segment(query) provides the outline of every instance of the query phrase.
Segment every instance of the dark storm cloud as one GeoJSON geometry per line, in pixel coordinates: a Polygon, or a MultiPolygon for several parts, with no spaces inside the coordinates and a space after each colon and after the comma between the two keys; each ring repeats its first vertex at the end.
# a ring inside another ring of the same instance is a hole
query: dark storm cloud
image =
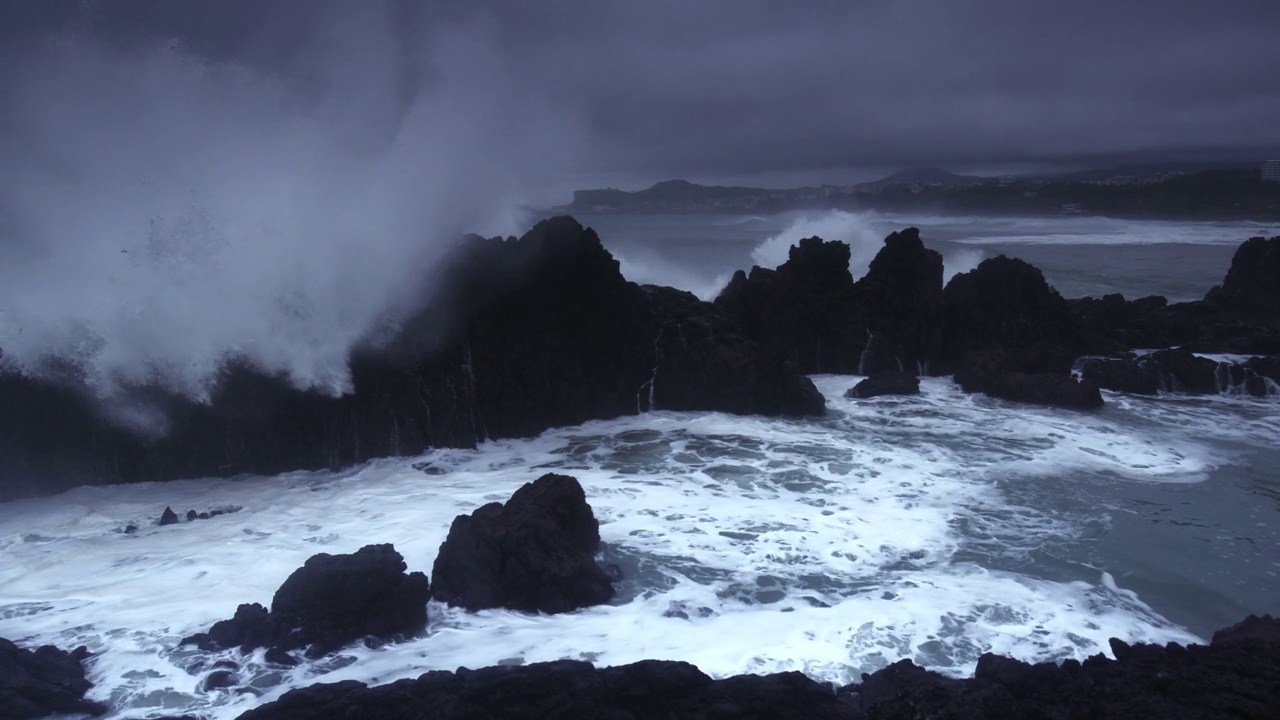
{"type": "MultiPolygon", "coordinates": [[[[394,3],[398,27],[413,28],[462,21],[480,23],[495,35],[517,81],[586,119],[590,154],[583,171],[669,175],[728,174],[922,162],[999,163],[1152,153],[1172,157],[1193,152],[1242,153],[1280,145],[1279,4],[1268,0],[1137,2],[974,0],[956,1],[748,0],[440,1],[394,3]]],[[[343,30],[322,24],[326,8],[357,8],[356,2],[119,0],[107,3],[63,2],[64,11],[115,37],[170,34],[210,56],[232,56],[304,77],[316,48],[343,30]]],[[[46,27],[56,21],[58,3],[17,2],[46,27]]],[[[396,39],[402,53],[416,52],[412,31],[396,39]]]]}

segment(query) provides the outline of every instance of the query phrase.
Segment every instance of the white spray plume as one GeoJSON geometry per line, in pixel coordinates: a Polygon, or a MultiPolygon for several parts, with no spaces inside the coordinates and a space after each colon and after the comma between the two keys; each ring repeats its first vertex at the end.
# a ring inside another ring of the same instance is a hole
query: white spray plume
{"type": "Polygon", "coordinates": [[[418,39],[426,49],[408,88],[387,15],[361,12],[359,21],[341,17],[330,57],[305,81],[190,55],[172,43],[121,50],[82,36],[61,36],[32,44],[0,66],[0,163],[0,346],[6,363],[34,373],[51,357],[68,358],[83,367],[91,384],[105,396],[125,383],[156,381],[197,398],[206,398],[219,366],[230,356],[244,357],[265,371],[285,373],[295,385],[337,393],[348,390],[347,353],[376,325],[409,310],[432,281],[431,267],[464,231],[512,233],[510,209],[531,180],[562,167],[577,137],[575,120],[511,81],[484,28],[473,25],[439,28],[418,39]]]}
{"type": "Polygon", "coordinates": [[[803,239],[816,236],[829,241],[842,241],[849,245],[851,252],[849,269],[855,280],[866,274],[870,263],[883,245],[884,233],[873,225],[871,219],[859,214],[842,211],[828,211],[817,214],[805,214],[795,219],[781,232],[765,241],[752,252],[753,261],[759,266],[772,269],[788,261],[789,249],[803,239]]]}

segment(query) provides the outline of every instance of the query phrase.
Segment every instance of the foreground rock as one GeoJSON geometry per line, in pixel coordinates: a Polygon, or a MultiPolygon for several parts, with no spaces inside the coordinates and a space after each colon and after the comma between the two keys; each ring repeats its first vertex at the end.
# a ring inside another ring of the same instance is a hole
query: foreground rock
{"type": "Polygon", "coordinates": [[[81,661],[89,654],[83,647],[70,654],[52,646],[43,646],[32,651],[21,648],[8,640],[0,638],[0,718],[16,720],[42,717],[57,713],[86,713],[99,716],[107,710],[102,704],[84,699],[84,695],[93,686],[86,678],[81,661]]]}
{"type": "Polygon", "coordinates": [[[270,648],[269,657],[287,664],[292,661],[287,652],[304,647],[308,656],[317,657],[367,637],[390,641],[422,633],[427,623],[428,578],[420,572],[408,573],[403,559],[390,544],[365,546],[352,555],[317,554],[290,575],[275,593],[270,610],[258,604],[241,604],[233,618],[215,623],[210,630],[184,639],[181,644],[194,644],[206,650],[238,648],[245,653],[257,648],[270,648]]]}
{"type": "Polygon", "coordinates": [[[547,474],[517,490],[505,504],[491,502],[471,514],[456,517],[440,550],[432,571],[434,581],[433,598],[471,610],[499,607],[529,612],[560,613],[606,602],[615,595],[611,580],[594,561],[600,542],[598,524],[577,480],[567,475],[547,474]]]}
{"type": "Polygon", "coordinates": [[[1113,639],[1110,644],[1115,661],[1098,655],[1081,662],[1030,664],[990,654],[981,656],[973,679],[951,679],[924,670],[905,660],[871,674],[845,691],[855,693],[864,717],[880,720],[912,720],[920,718],[1083,718],[1098,719],[1160,718],[1164,720],[1224,718],[1270,720],[1280,715],[1280,622],[1268,616],[1251,617],[1239,625],[1215,633],[1211,646],[1132,645],[1113,639]]]}
{"type": "Polygon", "coordinates": [[[136,387],[115,403],[167,421],[164,435],[134,433],[92,396],[78,367],[50,368],[37,380],[0,363],[0,499],[57,492],[76,485],[338,468],[378,457],[419,454],[430,447],[470,447],[487,438],[531,436],[552,427],[664,408],[773,415],[822,414],[825,402],[811,382],[781,353],[764,346],[722,310],[680,291],[642,287],[627,281],[595,233],[566,216],[543,221],[520,238],[469,238],[440,271],[427,307],[404,322],[394,336],[357,350],[350,358],[353,392],[340,398],[292,387],[286,378],[265,375],[242,361],[225,366],[207,404],[180,397],[160,387],[136,387]]]}
{"type": "Polygon", "coordinates": [[[889,371],[869,376],[844,393],[847,398],[867,398],[886,395],[907,395],[918,394],[920,382],[918,377],[910,373],[899,371],[889,371]]]}
{"type": "Polygon", "coordinates": [[[375,720],[398,718],[493,720],[541,720],[545,718],[612,718],[634,720],[674,720],[684,718],[704,720],[852,720],[860,715],[832,689],[795,672],[714,680],[688,663],[650,660],[611,668],[594,668],[585,662],[567,661],[431,673],[372,689],[356,681],[316,685],[287,693],[278,700],[242,714],[239,720],[317,720],[342,717],[375,720]]]}
{"type": "Polygon", "coordinates": [[[303,687],[242,715],[240,720],[308,720],[332,717],[453,719],[458,718],[619,718],[664,720],[729,718],[860,718],[876,720],[1050,718],[1127,719],[1274,720],[1280,707],[1280,620],[1252,616],[1240,624],[1215,633],[1211,646],[1149,645],[1110,641],[1114,660],[1100,654],[1080,662],[1030,664],[990,654],[982,655],[973,678],[955,679],[924,670],[906,659],[863,677],[863,682],[835,690],[797,673],[738,676],[715,681],[687,663],[650,660],[612,668],[595,668],[583,662],[569,661],[446,672],[438,671],[374,688],[352,681],[303,687]]]}

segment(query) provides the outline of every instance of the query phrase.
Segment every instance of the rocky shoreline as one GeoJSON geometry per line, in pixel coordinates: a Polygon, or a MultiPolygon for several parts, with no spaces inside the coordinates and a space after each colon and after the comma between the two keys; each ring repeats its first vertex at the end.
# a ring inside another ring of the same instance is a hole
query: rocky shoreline
{"type": "Polygon", "coordinates": [[[390,340],[359,349],[349,360],[355,389],[341,398],[299,389],[232,359],[207,403],[153,386],[136,387],[105,404],[85,385],[79,368],[53,357],[39,373],[0,362],[0,500],[55,493],[77,485],[336,469],[379,457],[415,455],[434,447],[472,447],[486,439],[531,436],[555,427],[661,409],[772,415],[823,414],[825,402],[806,376],[811,373],[952,375],[964,389],[1014,401],[1087,409],[1102,405],[1099,388],[1127,392],[1223,392],[1266,396],[1280,390],[1280,238],[1254,238],[1241,245],[1223,282],[1199,301],[1169,305],[1162,297],[1064,300],[1032,265],[1000,255],[944,284],[941,255],[926,248],[914,228],[891,234],[862,279],[851,278],[848,245],[811,238],[799,242],[779,268],[738,272],[713,303],[675,289],[627,282],[595,233],[567,216],[543,221],[521,238],[471,238],[449,262],[446,286],[390,340]],[[121,403],[166,419],[163,434],[138,432],[111,415],[110,406],[121,403]],[[1222,362],[1194,356],[1193,352],[1257,356],[1244,362],[1222,362]],[[1174,348],[1164,354],[1137,356],[1132,348],[1174,348]],[[458,310],[443,321],[431,308],[439,304],[458,310]]]}

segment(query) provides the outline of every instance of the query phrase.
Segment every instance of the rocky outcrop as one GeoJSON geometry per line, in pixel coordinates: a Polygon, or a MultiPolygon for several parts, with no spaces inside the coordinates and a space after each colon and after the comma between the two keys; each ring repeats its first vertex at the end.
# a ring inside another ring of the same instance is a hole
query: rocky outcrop
{"type": "Polygon", "coordinates": [[[429,593],[428,578],[420,572],[406,573],[405,561],[391,545],[367,545],[351,555],[316,554],[291,574],[275,593],[270,610],[258,604],[240,604],[233,618],[213,624],[210,630],[184,639],[181,644],[193,644],[205,650],[238,648],[244,653],[263,646],[272,649],[272,656],[286,661],[288,651],[305,647],[307,656],[317,657],[367,637],[390,640],[416,635],[426,628],[429,593]]]}
{"type": "Polygon", "coordinates": [[[984,261],[974,270],[954,276],[943,291],[945,321],[940,361],[950,369],[958,369],[966,354],[999,350],[1016,357],[1021,371],[1065,374],[1069,372],[1074,360],[1088,350],[1079,321],[1066,301],[1047,283],[1039,270],[1026,262],[1001,255],[984,261]]]}
{"type": "Polygon", "coordinates": [[[832,689],[795,672],[761,676],[749,675],[715,681],[688,663],[650,660],[609,668],[595,668],[584,662],[566,660],[522,666],[502,666],[452,672],[437,671],[376,688],[353,681],[316,685],[286,693],[280,699],[242,714],[239,720],[318,720],[339,717],[357,717],[372,720],[412,717],[434,720],[541,720],[545,718],[626,718],[630,720],[778,720],[855,719],[860,714],[832,689]]]}
{"type": "Polygon", "coordinates": [[[1111,645],[1114,661],[1099,654],[1082,662],[1030,664],[990,654],[980,656],[973,679],[952,679],[930,672],[903,660],[866,677],[861,684],[844,689],[855,696],[863,717],[890,720],[928,718],[1086,718],[1102,720],[1123,718],[1270,719],[1280,708],[1280,620],[1252,617],[1239,625],[1216,633],[1210,646],[1131,645],[1112,638],[1111,645]]]}
{"type": "Polygon", "coordinates": [[[1078,380],[1070,374],[1038,371],[1040,364],[1034,353],[1020,353],[998,349],[966,353],[954,375],[955,382],[967,392],[979,392],[1002,399],[1018,402],[1077,409],[1091,409],[1101,407],[1103,402],[1098,385],[1090,379],[1078,380]]]}
{"type": "Polygon", "coordinates": [[[864,277],[855,283],[849,270],[850,250],[845,243],[813,237],[802,240],[790,249],[788,261],[775,270],[753,267],[749,273],[737,272],[715,301],[716,306],[736,321],[751,338],[781,354],[807,373],[871,374],[887,370],[917,369],[937,353],[941,340],[941,295],[943,272],[941,255],[924,247],[916,227],[890,234],[864,277]]]}
{"type": "Polygon", "coordinates": [[[377,457],[418,454],[431,447],[471,447],[485,438],[532,436],[548,428],[637,413],[653,407],[766,414],[819,414],[825,405],[812,383],[779,352],[770,351],[723,312],[679,291],[641,287],[626,281],[595,233],[566,216],[543,221],[521,238],[470,238],[440,272],[441,282],[427,309],[403,323],[396,335],[356,351],[349,360],[354,391],[340,398],[293,388],[285,378],[265,375],[243,362],[229,362],[206,404],[153,387],[137,387],[118,400],[165,419],[163,432],[141,435],[119,425],[77,378],[75,367],[36,379],[0,364],[0,499],[58,491],[74,485],[337,468],[377,457]]]}
{"type": "Polygon", "coordinates": [[[901,348],[897,356],[885,357],[871,340],[860,364],[865,372],[873,373],[878,370],[923,371],[941,354],[943,335],[943,262],[940,254],[924,247],[917,228],[912,227],[891,234],[885,239],[883,248],[870,263],[867,274],[854,285],[862,319],[871,338],[884,338],[901,348]]]}
{"type": "Polygon", "coordinates": [[[1200,394],[1245,395],[1260,397],[1277,394],[1277,383],[1280,379],[1280,356],[1259,357],[1237,363],[1214,360],[1199,356],[1183,348],[1173,348],[1140,355],[1125,353],[1109,357],[1083,357],[1076,364],[1081,377],[1107,389],[1123,392],[1151,395],[1161,391],[1200,394]]]}
{"type": "Polygon", "coordinates": [[[845,398],[867,398],[886,395],[907,395],[918,394],[920,382],[918,377],[910,373],[899,371],[889,371],[869,376],[845,392],[845,398]]]}
{"type": "Polygon", "coordinates": [[[103,714],[107,708],[100,703],[84,699],[84,695],[93,686],[86,678],[82,662],[89,654],[83,646],[69,653],[52,646],[42,646],[33,651],[21,648],[8,640],[0,638],[0,718],[18,720],[67,713],[103,714]]]}
{"type": "Polygon", "coordinates": [[[1211,289],[1201,301],[1170,304],[1158,296],[1129,301],[1117,294],[1071,301],[1072,310],[1080,317],[1095,353],[1108,354],[1133,348],[1166,348],[1177,346],[1196,352],[1256,355],[1280,354],[1280,282],[1280,237],[1266,239],[1255,236],[1238,247],[1222,285],[1211,289]]]}
{"type": "Polygon", "coordinates": [[[594,561],[600,542],[598,524],[579,483],[572,477],[549,473],[519,488],[506,503],[489,503],[470,514],[456,517],[434,563],[433,598],[471,610],[502,608],[531,612],[560,613],[606,602],[615,595],[611,579],[594,561]]]}
{"type": "Polygon", "coordinates": [[[1205,298],[1206,302],[1218,306],[1234,317],[1274,323],[1280,319],[1280,236],[1269,238],[1254,237],[1243,243],[1237,250],[1222,285],[1209,291],[1205,298]]]}

